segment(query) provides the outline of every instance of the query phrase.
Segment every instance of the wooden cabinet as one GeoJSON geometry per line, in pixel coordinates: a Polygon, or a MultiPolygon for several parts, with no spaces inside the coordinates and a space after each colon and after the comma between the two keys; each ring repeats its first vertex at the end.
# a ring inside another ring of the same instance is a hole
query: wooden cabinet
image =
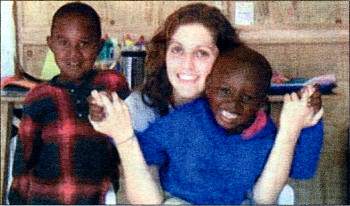
{"type": "MultiPolygon", "coordinates": [[[[310,41],[319,42],[321,41],[326,42],[344,41],[348,34],[349,16],[348,18],[349,7],[348,2],[330,2],[260,1],[254,2],[254,24],[247,26],[243,26],[235,25],[240,32],[241,38],[245,41],[252,44],[283,43],[291,43],[300,42],[309,43],[310,41]]],[[[136,36],[144,35],[149,39],[170,13],[182,6],[191,3],[187,1],[82,1],[93,7],[97,11],[101,18],[102,27],[103,33],[121,40],[126,32],[136,36]]],[[[45,52],[38,52],[38,47],[41,47],[40,51],[47,49],[46,42],[46,38],[50,32],[50,27],[52,16],[57,9],[69,1],[16,1],[16,11],[18,38],[19,59],[25,70],[35,76],[40,76],[42,64],[38,63],[37,59],[45,59],[45,52]]],[[[235,2],[229,1],[200,1],[218,7],[229,19],[234,25],[235,19],[235,2]]]]}

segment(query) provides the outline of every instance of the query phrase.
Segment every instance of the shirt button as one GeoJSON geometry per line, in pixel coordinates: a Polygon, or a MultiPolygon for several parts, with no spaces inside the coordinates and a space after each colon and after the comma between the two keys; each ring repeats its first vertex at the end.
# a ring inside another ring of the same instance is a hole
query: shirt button
{"type": "Polygon", "coordinates": [[[74,93],[76,91],[74,89],[70,89],[69,91],[70,93],[74,93]]]}
{"type": "Polygon", "coordinates": [[[80,104],[82,102],[79,100],[80,99],[76,100],[76,104],[80,104]]]}
{"type": "Polygon", "coordinates": [[[83,115],[80,113],[78,113],[78,117],[82,117],[83,115]]]}

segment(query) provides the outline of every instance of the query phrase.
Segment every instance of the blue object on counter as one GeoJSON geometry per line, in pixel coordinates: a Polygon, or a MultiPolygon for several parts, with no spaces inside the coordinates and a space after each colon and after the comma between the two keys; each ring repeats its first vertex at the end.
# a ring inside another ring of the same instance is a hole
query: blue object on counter
{"type": "MultiPolygon", "coordinates": [[[[269,92],[270,95],[283,95],[289,93],[295,92],[303,88],[304,87],[306,82],[310,80],[311,79],[303,78],[295,78],[283,84],[277,84],[271,83],[270,89],[269,92]]],[[[336,87],[337,85],[333,82],[330,83],[322,84],[319,85],[319,90],[321,94],[332,94],[332,89],[336,87]]]]}
{"type": "Polygon", "coordinates": [[[112,60],[114,57],[114,46],[112,41],[109,38],[105,40],[103,47],[100,52],[98,58],[98,59],[103,61],[106,60],[112,60]]]}

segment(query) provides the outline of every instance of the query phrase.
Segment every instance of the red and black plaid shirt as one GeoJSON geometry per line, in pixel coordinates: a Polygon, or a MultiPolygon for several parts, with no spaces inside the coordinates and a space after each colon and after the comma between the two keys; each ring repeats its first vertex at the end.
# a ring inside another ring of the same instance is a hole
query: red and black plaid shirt
{"type": "Polygon", "coordinates": [[[119,158],[115,148],[107,137],[95,131],[88,120],[88,104],[86,100],[92,89],[113,91],[117,91],[124,99],[129,93],[125,77],[119,73],[111,70],[101,71],[92,70],[86,74],[84,82],[80,85],[59,82],[57,76],[49,82],[38,86],[27,95],[19,132],[19,139],[16,150],[13,172],[14,177],[9,196],[10,204],[105,204],[105,195],[112,182],[117,188],[119,176],[118,170],[119,158]]]}

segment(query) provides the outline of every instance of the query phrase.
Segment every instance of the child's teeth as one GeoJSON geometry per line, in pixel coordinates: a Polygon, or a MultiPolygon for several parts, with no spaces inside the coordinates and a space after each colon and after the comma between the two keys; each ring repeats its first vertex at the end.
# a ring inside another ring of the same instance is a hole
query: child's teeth
{"type": "Polygon", "coordinates": [[[231,113],[225,110],[222,110],[222,115],[227,118],[229,119],[233,119],[237,118],[237,114],[231,113]]]}

